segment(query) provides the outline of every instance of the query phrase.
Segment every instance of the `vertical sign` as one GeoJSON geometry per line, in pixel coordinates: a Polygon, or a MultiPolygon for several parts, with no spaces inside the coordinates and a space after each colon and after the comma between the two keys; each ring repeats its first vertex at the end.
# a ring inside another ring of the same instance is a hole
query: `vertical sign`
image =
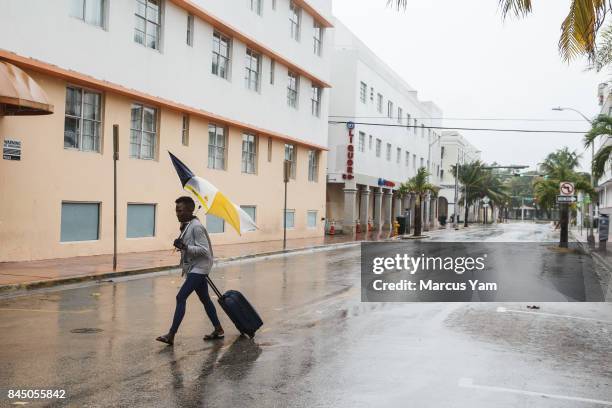
{"type": "Polygon", "coordinates": [[[3,160],[15,160],[19,161],[21,158],[21,141],[12,139],[5,139],[3,145],[3,160]]]}
{"type": "Polygon", "coordinates": [[[343,179],[350,180],[354,179],[353,171],[354,157],[354,144],[353,146],[354,130],[355,124],[352,122],[347,122],[348,134],[349,138],[349,142],[347,145],[347,154],[346,171],[343,175],[343,179]]]}

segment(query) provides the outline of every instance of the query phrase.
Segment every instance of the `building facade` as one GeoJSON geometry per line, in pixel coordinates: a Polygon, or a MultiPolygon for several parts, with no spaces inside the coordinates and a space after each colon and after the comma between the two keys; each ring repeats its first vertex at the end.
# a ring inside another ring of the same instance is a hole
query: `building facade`
{"type": "Polygon", "coordinates": [[[0,116],[0,139],[21,145],[19,160],[0,161],[0,262],[113,253],[113,124],[119,127],[117,232],[119,253],[169,248],[178,231],[173,200],[184,193],[166,151],[173,152],[198,175],[211,182],[254,218],[260,229],[240,236],[216,216],[201,216],[215,244],[282,239],[285,216],[289,238],[323,235],[328,102],[333,39],[330,0],[245,0],[226,2],[211,0],[26,0],[6,0],[0,18],[0,61],[20,67],[46,92],[55,112],[47,116],[0,116]],[[291,160],[287,213],[283,213],[283,161],[291,160]]]}
{"type": "MultiPolygon", "coordinates": [[[[442,112],[434,103],[419,101],[416,91],[382,61],[339,21],[335,21],[335,46],[332,73],[333,90],[330,105],[329,147],[327,177],[327,218],[346,233],[353,233],[358,222],[364,229],[369,222],[376,229],[390,229],[396,216],[410,208],[410,197],[400,197],[397,192],[399,185],[415,175],[419,168],[424,167],[430,171],[430,183],[438,185],[441,167],[440,152],[440,131],[434,128],[441,125],[442,112]],[[347,129],[347,122],[355,122],[355,129],[347,129]]],[[[433,225],[435,218],[435,200],[431,199],[424,204],[423,216],[427,225],[433,225]]]]}
{"type": "Polygon", "coordinates": [[[443,131],[441,138],[441,152],[442,167],[440,179],[440,190],[438,200],[439,215],[444,216],[449,220],[457,211],[460,220],[464,220],[465,208],[464,204],[460,201],[461,195],[461,183],[455,180],[452,171],[452,167],[458,165],[460,166],[464,164],[479,160],[481,151],[471,144],[466,138],[456,131],[443,131]],[[455,207],[455,194],[457,197],[457,207],[455,207]]]}
{"type": "MultiPolygon", "coordinates": [[[[612,165],[612,160],[609,159],[604,173],[598,180],[596,184],[599,197],[599,213],[611,216],[612,214],[612,173],[611,169],[612,165]]],[[[612,84],[608,83],[601,83],[598,88],[598,102],[600,107],[600,114],[612,116],[612,84]]],[[[596,141],[595,148],[595,153],[612,143],[609,137],[601,137],[596,141]]]]}

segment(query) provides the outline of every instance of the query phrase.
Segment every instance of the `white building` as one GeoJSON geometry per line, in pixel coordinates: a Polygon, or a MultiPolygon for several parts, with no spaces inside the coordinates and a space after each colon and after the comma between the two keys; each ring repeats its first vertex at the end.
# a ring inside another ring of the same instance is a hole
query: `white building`
{"type": "MultiPolygon", "coordinates": [[[[440,131],[429,127],[440,127],[442,112],[434,103],[419,101],[416,91],[382,61],[340,22],[335,20],[335,46],[332,70],[332,81],[333,87],[330,105],[330,114],[327,192],[327,219],[336,221],[346,234],[354,231],[356,220],[364,227],[371,220],[375,229],[390,228],[394,217],[409,207],[409,197],[402,204],[396,190],[400,184],[416,174],[418,168],[424,167],[430,170],[430,183],[439,184],[440,166],[440,131]],[[333,124],[334,120],[340,122],[352,121],[356,123],[351,141],[346,123],[333,124]]],[[[427,205],[423,215],[431,221],[435,219],[435,206],[427,205]]]]}
{"type": "MultiPolygon", "coordinates": [[[[599,213],[606,214],[610,216],[612,215],[612,174],[611,169],[612,165],[612,161],[608,160],[604,174],[599,179],[596,184],[599,195],[599,213]]],[[[600,114],[612,116],[612,83],[603,83],[599,85],[598,92],[598,100],[601,107],[600,114]]],[[[612,144],[612,141],[610,137],[601,137],[596,141],[595,148],[595,153],[596,153],[603,148],[612,144]]]]}
{"type": "Polygon", "coordinates": [[[0,11],[0,61],[8,72],[21,72],[42,87],[55,111],[49,116],[15,117],[6,115],[0,103],[0,139],[21,145],[21,160],[0,160],[0,193],[11,200],[0,200],[0,262],[111,253],[113,248],[113,125],[119,125],[118,246],[121,253],[169,248],[176,233],[174,198],[184,193],[166,151],[173,152],[199,175],[207,179],[255,218],[260,230],[240,236],[215,216],[204,217],[214,244],[282,239],[284,217],[287,221],[289,238],[322,236],[325,207],[325,169],[327,146],[329,89],[333,43],[330,0],[4,0],[0,11]],[[292,161],[287,213],[283,214],[283,161],[292,161]]]}
{"type": "MultiPolygon", "coordinates": [[[[441,138],[441,149],[442,165],[440,185],[441,189],[439,193],[438,204],[439,216],[446,216],[450,223],[450,218],[455,212],[455,178],[452,173],[451,167],[459,164],[459,166],[468,163],[479,160],[481,151],[471,144],[466,138],[456,131],[443,131],[441,138]]],[[[462,202],[458,202],[457,209],[462,221],[464,217],[464,206],[462,202]]],[[[461,184],[457,182],[457,199],[461,199],[461,184]]]]}

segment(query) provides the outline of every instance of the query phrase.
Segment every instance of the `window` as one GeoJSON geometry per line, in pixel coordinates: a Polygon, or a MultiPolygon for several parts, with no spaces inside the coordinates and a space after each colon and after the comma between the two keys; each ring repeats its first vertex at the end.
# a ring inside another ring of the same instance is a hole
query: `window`
{"type": "Polygon", "coordinates": [[[291,229],[295,228],[295,210],[286,210],[285,215],[285,222],[284,220],[287,229],[291,229]]]}
{"type": "Polygon", "coordinates": [[[370,87],[370,101],[373,102],[374,100],[374,88],[372,87],[370,87]]]}
{"type": "Polygon", "coordinates": [[[192,14],[188,14],[187,17],[187,24],[186,41],[187,45],[192,46],[193,46],[194,25],[194,17],[192,14]]]}
{"type": "Polygon", "coordinates": [[[133,104],[131,110],[130,152],[130,157],[141,159],[153,159],[155,155],[157,134],[156,132],[157,124],[157,109],[138,104],[133,104]]]}
{"type": "Polygon", "coordinates": [[[155,222],[156,204],[128,204],[127,209],[127,238],[132,238],[151,237],[155,236],[155,222]]]}
{"type": "Polygon", "coordinates": [[[184,146],[188,146],[189,142],[189,125],[190,119],[188,115],[183,115],[182,118],[182,143],[184,146]]]}
{"type": "Polygon", "coordinates": [[[360,85],[360,101],[365,104],[366,103],[367,91],[367,84],[366,84],[363,82],[361,82],[360,85]]]}
{"type": "Polygon", "coordinates": [[[314,182],[318,182],[319,162],[319,152],[316,150],[309,150],[308,155],[308,161],[309,165],[308,174],[308,181],[314,182]]]}
{"type": "Polygon", "coordinates": [[[227,37],[217,32],[213,32],[213,44],[212,67],[212,72],[213,74],[223,78],[228,79],[228,76],[230,68],[230,56],[231,40],[227,37]]]}
{"type": "Polygon", "coordinates": [[[79,18],[87,23],[101,27],[104,27],[105,9],[105,0],[71,0],[71,6],[70,15],[73,17],[79,18]]]}
{"type": "Polygon", "coordinates": [[[440,179],[443,179],[444,177],[444,170],[442,170],[444,169],[440,170],[440,179]]]}
{"type": "Polygon", "coordinates": [[[441,177],[440,166],[438,165],[436,165],[436,175],[440,177],[441,177]]]}
{"type": "Polygon", "coordinates": [[[290,24],[290,35],[294,40],[299,41],[300,37],[300,31],[301,9],[292,1],[290,1],[290,12],[289,16],[290,24]]]}
{"type": "Polygon", "coordinates": [[[75,87],[67,87],[66,91],[65,114],[64,143],[64,147],[86,151],[91,151],[100,152],[101,121],[101,94],[75,87]]]}
{"type": "Polygon", "coordinates": [[[298,75],[290,71],[288,73],[287,97],[288,106],[289,106],[297,109],[298,105],[298,89],[299,79],[298,75]]]}
{"type": "Polygon", "coordinates": [[[445,150],[445,146],[441,146],[441,159],[445,158],[444,157],[445,150]]]}
{"type": "Polygon", "coordinates": [[[415,136],[417,133],[417,125],[418,127],[417,123],[418,123],[417,119],[414,119],[414,126],[413,128],[415,136]]]}
{"type": "Polygon", "coordinates": [[[376,139],[376,157],[380,157],[381,155],[381,147],[382,143],[380,139],[376,139]]]}
{"type": "Polygon", "coordinates": [[[390,118],[394,117],[393,116],[393,102],[389,100],[388,103],[387,117],[390,118]]]}
{"type": "Polygon", "coordinates": [[[429,173],[431,168],[430,166],[430,162],[431,161],[427,160],[427,166],[426,168],[429,173]]]}
{"type": "Polygon", "coordinates": [[[369,135],[369,140],[368,142],[369,150],[372,150],[372,142],[373,138],[372,135],[369,135]]]}
{"type": "Polygon", "coordinates": [[[291,162],[291,167],[290,176],[291,180],[296,178],[296,149],[295,145],[287,144],[285,144],[285,160],[287,160],[291,162]]]}
{"type": "Polygon", "coordinates": [[[261,55],[248,48],[247,48],[246,52],[245,65],[245,84],[246,88],[255,91],[259,91],[259,75],[261,59],[261,55]]]}
{"type": "Polygon", "coordinates": [[[208,156],[208,168],[223,170],[225,169],[225,151],[226,145],[225,128],[214,124],[209,124],[209,133],[208,156]]]}
{"type": "Polygon", "coordinates": [[[311,111],[313,116],[319,117],[320,115],[320,110],[321,98],[322,88],[314,85],[312,85],[311,90],[311,111]]]}
{"type": "Polygon", "coordinates": [[[161,17],[160,0],[136,0],[136,9],[135,16],[136,20],[135,24],[134,41],[147,47],[158,50],[160,47],[159,40],[160,42],[161,17]]]}
{"type": "Polygon", "coordinates": [[[261,15],[262,13],[262,0],[250,0],[250,7],[251,11],[255,12],[256,14],[261,15]]]}
{"type": "Polygon", "coordinates": [[[401,148],[398,147],[396,150],[397,154],[396,161],[397,164],[399,164],[401,159],[401,148]]]}
{"type": "Polygon", "coordinates": [[[270,66],[270,84],[272,85],[274,84],[275,74],[275,60],[271,59],[270,66]]]}
{"type": "Polygon", "coordinates": [[[411,119],[411,115],[409,114],[408,113],[406,117],[407,121],[407,126],[406,128],[408,132],[410,129],[411,119]]]}
{"type": "Polygon", "coordinates": [[[405,163],[406,167],[409,167],[410,155],[411,154],[407,151],[406,150],[405,157],[405,163]]]}
{"type": "Polygon", "coordinates": [[[401,125],[403,118],[403,111],[401,107],[398,107],[397,112],[397,120],[401,125]]]}
{"type": "Polygon", "coordinates": [[[256,172],[256,163],[257,155],[256,136],[249,134],[243,134],[242,141],[242,173],[255,174],[256,172]]]}
{"type": "Polygon", "coordinates": [[[420,159],[420,168],[423,168],[424,166],[424,159],[422,156],[420,159]]]}
{"type": "Polygon", "coordinates": [[[319,56],[321,55],[322,43],[323,28],[315,21],[313,24],[313,50],[315,55],[319,56]]]}
{"type": "Polygon", "coordinates": [[[389,143],[387,143],[386,150],[386,157],[387,161],[391,161],[391,144],[389,143]]]}
{"type": "Polygon", "coordinates": [[[316,228],[317,216],[317,211],[308,211],[307,214],[307,227],[310,228],[316,228]]]}
{"type": "Polygon", "coordinates": [[[377,109],[379,113],[382,113],[383,111],[383,94],[382,96],[379,92],[377,95],[377,109]]]}
{"type": "Polygon", "coordinates": [[[272,158],[272,138],[270,137],[268,137],[268,162],[271,162],[272,158]]]}
{"type": "Polygon", "coordinates": [[[246,215],[249,215],[253,221],[254,222],[256,222],[256,206],[252,206],[242,205],[239,207],[248,214],[246,215]]]}
{"type": "Polygon", "coordinates": [[[225,221],[221,218],[211,214],[207,214],[206,217],[206,227],[208,232],[211,233],[224,233],[225,221]]]}
{"type": "Polygon", "coordinates": [[[365,151],[365,133],[363,132],[359,132],[358,149],[358,151],[363,152],[365,151]]]}
{"type": "Polygon", "coordinates": [[[416,165],[417,161],[416,158],[416,154],[413,154],[412,159],[413,157],[413,169],[416,169],[416,165]]]}
{"type": "Polygon", "coordinates": [[[424,138],[425,133],[425,129],[424,124],[421,124],[421,137],[424,138]]]}
{"type": "Polygon", "coordinates": [[[276,5],[277,1],[276,0],[272,0],[272,9],[275,10],[276,10],[276,5]]]}
{"type": "Polygon", "coordinates": [[[100,203],[84,203],[62,202],[61,213],[61,223],[60,242],[67,242],[82,241],[99,240],[99,223],[100,203]]]}

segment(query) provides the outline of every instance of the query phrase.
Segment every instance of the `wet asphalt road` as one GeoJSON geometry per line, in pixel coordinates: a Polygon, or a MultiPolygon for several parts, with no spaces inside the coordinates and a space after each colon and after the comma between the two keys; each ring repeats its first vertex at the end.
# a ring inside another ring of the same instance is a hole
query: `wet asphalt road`
{"type": "MultiPolygon", "coordinates": [[[[186,315],[173,348],[154,341],[155,336],[167,332],[174,306],[174,297],[181,281],[177,273],[166,274],[0,300],[0,329],[3,341],[0,350],[0,406],[9,406],[18,401],[6,399],[7,389],[65,389],[66,400],[41,401],[27,400],[29,406],[228,407],[232,406],[289,407],[612,407],[612,305],[608,303],[542,303],[539,310],[528,310],[525,303],[360,303],[359,247],[354,247],[231,264],[217,268],[212,275],[220,287],[242,290],[262,314],[265,324],[254,340],[242,339],[220,311],[227,335],[223,341],[207,343],[200,338],[211,329],[196,295],[189,298],[186,315]],[[91,333],[72,333],[81,329],[96,329],[91,333]]],[[[524,239],[554,237],[548,225],[512,225],[437,234],[435,239],[449,239],[452,234],[474,234],[479,239],[524,239]]]]}

